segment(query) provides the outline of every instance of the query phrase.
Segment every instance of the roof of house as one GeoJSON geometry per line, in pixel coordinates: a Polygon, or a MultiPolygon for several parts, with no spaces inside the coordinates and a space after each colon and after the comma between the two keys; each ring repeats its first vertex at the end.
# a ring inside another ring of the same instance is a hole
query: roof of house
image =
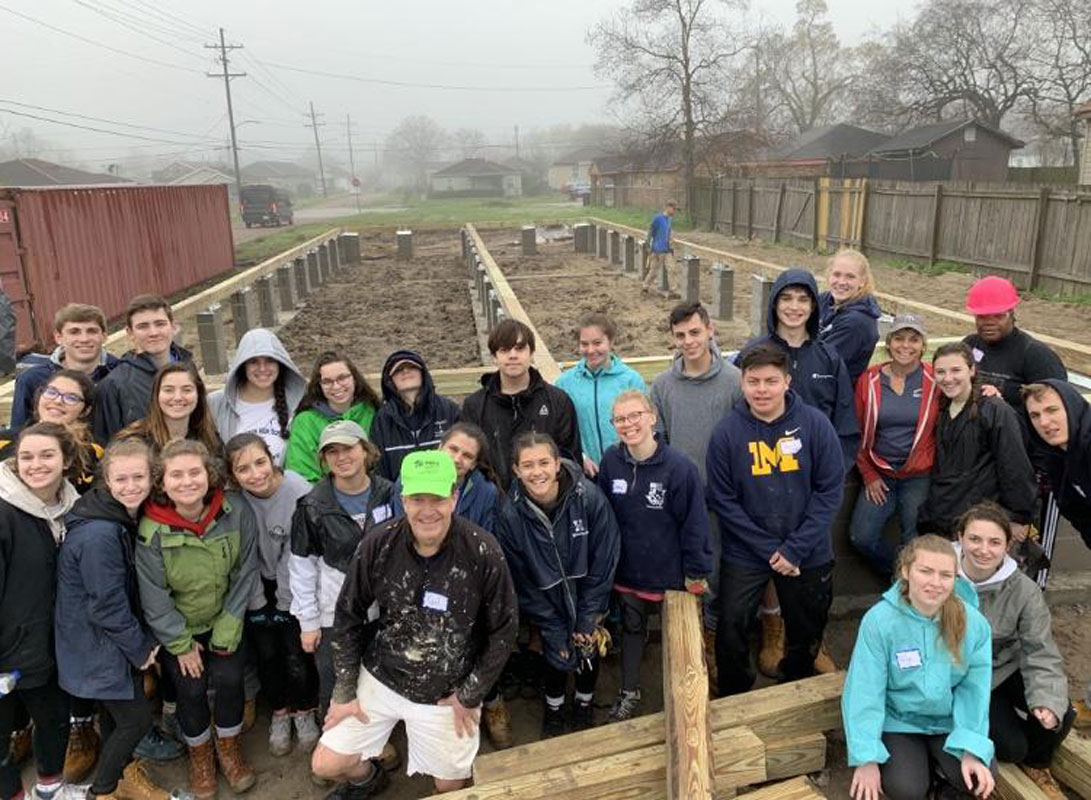
{"type": "Polygon", "coordinates": [[[585,146],[572,150],[565,154],[560,158],[553,162],[553,165],[575,164],[583,162],[597,161],[599,156],[603,153],[601,147],[589,146],[585,146]]]}
{"type": "Polygon", "coordinates": [[[25,158],[0,163],[0,186],[50,186],[129,183],[129,179],[106,173],[94,173],[33,158],[25,158]]]}
{"type": "Polygon", "coordinates": [[[851,124],[841,123],[817,127],[805,132],[798,137],[769,152],[765,160],[776,161],[792,161],[833,159],[860,156],[889,140],[890,136],[865,129],[851,124]]]}
{"type": "Polygon", "coordinates": [[[481,158],[468,158],[436,171],[433,175],[439,177],[492,175],[506,175],[518,173],[518,169],[506,166],[481,158]]]}
{"type": "Polygon", "coordinates": [[[271,178],[290,179],[313,179],[315,175],[312,169],[289,162],[271,161],[257,161],[242,168],[241,172],[244,178],[251,181],[271,178]]]}
{"type": "Polygon", "coordinates": [[[926,148],[943,138],[971,125],[976,126],[1009,143],[1012,148],[1020,148],[1024,146],[1024,142],[1002,131],[975,119],[957,119],[913,128],[898,135],[871,150],[872,153],[887,153],[899,151],[914,151],[926,148]]]}
{"type": "Polygon", "coordinates": [[[200,165],[186,173],[164,182],[170,185],[211,185],[234,184],[235,177],[211,165],[200,165]]]}

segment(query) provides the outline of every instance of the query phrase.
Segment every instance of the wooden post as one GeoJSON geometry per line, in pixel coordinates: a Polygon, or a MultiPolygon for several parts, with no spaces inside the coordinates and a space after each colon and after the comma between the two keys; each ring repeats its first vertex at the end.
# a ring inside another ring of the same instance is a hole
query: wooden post
{"type": "Polygon", "coordinates": [[[1040,268],[1046,228],[1048,209],[1051,191],[1049,187],[1043,187],[1040,191],[1035,220],[1036,224],[1036,233],[1032,247],[1028,280],[1027,290],[1033,290],[1037,288],[1038,280],[1038,275],[1040,268]]]}
{"type": "Polygon", "coordinates": [[[718,200],[719,195],[717,179],[712,177],[710,183],[709,225],[709,231],[715,231],[717,222],[718,200]]]}
{"type": "Polygon", "coordinates": [[[705,800],[712,797],[715,786],[712,742],[709,724],[708,675],[704,664],[702,630],[697,597],[687,592],[671,590],[667,592],[663,602],[663,668],[667,766],[667,800],[705,800]]]}
{"type": "Polygon", "coordinates": [[[865,247],[865,243],[867,220],[867,205],[869,193],[869,182],[868,178],[863,178],[860,197],[859,234],[859,249],[862,253],[865,247]]]}
{"type": "Polygon", "coordinates": [[[747,204],[748,208],[747,231],[747,240],[753,239],[754,231],[754,222],[753,218],[754,202],[754,185],[752,181],[747,184],[747,204]]]}
{"type": "Polygon", "coordinates": [[[819,245],[819,207],[820,183],[818,178],[814,178],[811,198],[812,204],[812,250],[818,253],[819,245]]]}
{"type": "Polygon", "coordinates": [[[942,183],[937,182],[935,188],[932,215],[932,222],[929,234],[929,265],[934,264],[936,260],[939,236],[940,213],[941,211],[943,190],[942,183]]]}
{"type": "Polygon", "coordinates": [[[786,190],[786,185],[785,181],[781,181],[775,208],[773,231],[773,242],[778,244],[781,226],[781,213],[786,190]]]}
{"type": "Polygon", "coordinates": [[[731,186],[731,206],[730,227],[732,236],[736,236],[737,208],[737,181],[732,179],[731,186]]]}

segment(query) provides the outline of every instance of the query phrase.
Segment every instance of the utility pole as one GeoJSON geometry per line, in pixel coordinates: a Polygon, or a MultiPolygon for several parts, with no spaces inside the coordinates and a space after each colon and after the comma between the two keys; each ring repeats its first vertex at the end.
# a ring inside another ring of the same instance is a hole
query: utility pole
{"type": "Polygon", "coordinates": [[[229,68],[228,50],[242,49],[243,45],[225,45],[225,39],[224,30],[221,26],[219,30],[219,44],[203,45],[207,49],[219,50],[220,54],[218,58],[222,66],[222,73],[207,73],[207,77],[218,78],[223,77],[225,87],[232,153],[237,192],[237,201],[241,203],[241,194],[242,184],[237,142],[230,86],[230,80],[233,78],[246,76],[246,72],[230,73],[229,68]]]}
{"type": "Polygon", "coordinates": [[[313,106],[313,102],[309,102],[309,106],[311,123],[304,126],[312,128],[314,135],[323,197],[328,197],[327,188],[322,159],[321,148],[318,132],[318,128],[325,125],[316,121],[316,115],[313,106]]]}
{"type": "Polygon", "coordinates": [[[361,212],[360,197],[360,189],[359,182],[356,175],[355,168],[354,155],[351,130],[351,122],[350,115],[346,113],[346,131],[347,135],[349,152],[351,177],[353,189],[356,199],[356,207],[358,212],[361,212]]]}
{"type": "Polygon", "coordinates": [[[515,157],[518,159],[520,155],[519,134],[519,126],[515,124],[514,129],[515,157]]]}

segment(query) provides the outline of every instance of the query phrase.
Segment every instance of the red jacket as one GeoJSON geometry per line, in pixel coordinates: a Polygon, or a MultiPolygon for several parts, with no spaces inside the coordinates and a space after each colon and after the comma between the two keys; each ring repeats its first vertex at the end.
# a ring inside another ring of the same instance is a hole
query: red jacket
{"type": "Polygon", "coordinates": [[[881,402],[880,369],[890,361],[870,366],[857,380],[855,391],[856,411],[862,434],[862,440],[856,462],[865,483],[870,483],[882,476],[898,479],[929,474],[932,466],[935,452],[935,428],[939,410],[938,391],[930,364],[923,363],[922,394],[915,436],[908,458],[900,470],[895,470],[880,456],[873,452],[875,433],[881,402]]]}

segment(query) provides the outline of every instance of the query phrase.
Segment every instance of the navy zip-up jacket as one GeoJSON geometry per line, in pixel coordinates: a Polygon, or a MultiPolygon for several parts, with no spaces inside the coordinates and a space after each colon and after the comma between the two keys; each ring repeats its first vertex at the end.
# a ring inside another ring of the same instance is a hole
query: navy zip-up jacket
{"type": "Polygon", "coordinates": [[[881,312],[878,302],[874,296],[869,294],[840,306],[836,305],[831,293],[827,291],[820,294],[820,340],[828,344],[843,358],[850,375],[850,380],[853,385],[869,364],[879,339],[878,322],[881,312]]]}
{"type": "Polygon", "coordinates": [[[722,560],[750,568],[772,570],[768,562],[777,550],[790,562],[802,568],[821,566],[834,560],[830,528],[842,500],[844,471],[837,455],[841,448],[830,420],[788,390],[784,415],[769,423],[754,417],[743,399],[715,426],[707,455],[708,505],[718,518],[722,536],[722,560]]]}
{"type": "Polygon", "coordinates": [[[774,343],[790,356],[791,387],[803,402],[819,410],[831,421],[841,442],[844,470],[848,470],[854,464],[861,440],[859,426],[854,407],[855,399],[852,380],[844,360],[833,347],[819,338],[820,318],[820,303],[815,280],[811,272],[793,267],[781,273],[773,284],[767,318],[768,334],[749,341],[736,358],[736,366],[740,366],[743,353],[750,347],[765,343],[774,343]],[[812,298],[812,312],[806,323],[809,339],[796,349],[777,334],[776,302],[780,293],[789,286],[797,286],[806,290],[812,298]]]}
{"type": "Polygon", "coordinates": [[[398,479],[402,460],[413,451],[437,448],[444,432],[459,420],[459,406],[449,398],[436,394],[432,377],[422,357],[411,350],[397,350],[387,358],[382,371],[382,383],[383,405],[375,412],[368,438],[380,449],[381,457],[376,469],[377,473],[391,481],[398,479]],[[417,364],[422,374],[422,386],[413,408],[408,408],[400,396],[389,373],[392,367],[400,361],[410,361],[417,364]]]}
{"type": "Polygon", "coordinates": [[[607,500],[597,486],[585,478],[573,462],[561,460],[561,494],[551,516],[547,516],[525,493],[519,480],[513,481],[508,498],[497,511],[495,534],[505,554],[518,596],[520,613],[541,629],[548,664],[565,671],[575,671],[579,660],[571,639],[576,632],[590,634],[607,608],[619,555],[620,539],[617,523],[607,500]]]}
{"type": "Polygon", "coordinates": [[[704,497],[703,484],[697,467],[688,457],[660,441],[655,452],[645,461],[637,462],[622,442],[608,448],[600,464],[597,482],[611,504],[621,532],[621,551],[614,583],[628,588],[656,592],[685,589],[685,578],[707,578],[713,569],[712,535],[704,497]]]}

